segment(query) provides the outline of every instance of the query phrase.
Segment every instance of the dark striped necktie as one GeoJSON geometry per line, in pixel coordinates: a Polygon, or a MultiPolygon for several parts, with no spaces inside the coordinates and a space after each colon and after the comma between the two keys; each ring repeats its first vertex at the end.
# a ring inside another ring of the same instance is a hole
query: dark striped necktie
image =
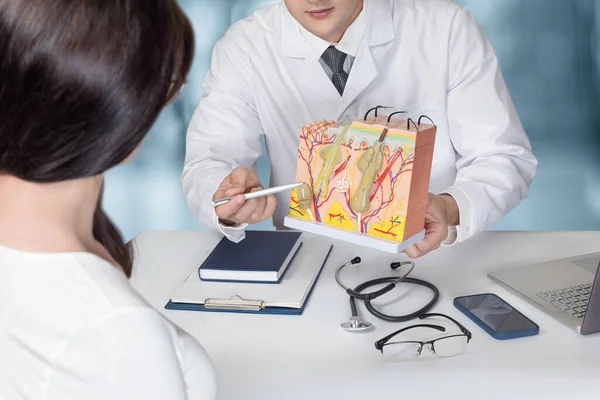
{"type": "Polygon", "coordinates": [[[343,69],[344,64],[347,54],[342,52],[333,46],[329,46],[324,52],[321,57],[333,73],[332,77],[332,81],[335,87],[342,96],[348,78],[348,74],[343,69]]]}

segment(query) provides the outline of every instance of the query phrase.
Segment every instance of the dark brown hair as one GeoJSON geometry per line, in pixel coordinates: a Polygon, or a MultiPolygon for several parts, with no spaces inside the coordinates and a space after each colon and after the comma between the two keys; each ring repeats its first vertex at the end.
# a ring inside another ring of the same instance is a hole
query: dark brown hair
{"type": "MultiPolygon", "coordinates": [[[[192,62],[194,45],[193,28],[175,0],[0,0],[0,173],[9,174],[31,182],[55,182],[98,175],[123,161],[141,142],[165,105],[175,97],[184,83],[192,62]]],[[[131,251],[124,243],[121,234],[102,209],[101,194],[94,217],[94,235],[130,276],[132,262],[131,251]]]]}

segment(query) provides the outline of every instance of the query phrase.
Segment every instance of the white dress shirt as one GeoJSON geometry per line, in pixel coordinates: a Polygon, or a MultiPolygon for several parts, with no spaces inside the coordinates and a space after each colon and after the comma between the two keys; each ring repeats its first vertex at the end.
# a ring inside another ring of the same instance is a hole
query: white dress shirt
{"type": "Polygon", "coordinates": [[[0,246],[0,399],[27,400],[109,399],[114,400],[159,400],[216,399],[216,375],[210,358],[197,341],[164,318],[137,294],[123,273],[97,256],[87,253],[31,253],[0,246]]]}
{"type": "Polygon", "coordinates": [[[331,43],[315,35],[304,28],[301,24],[297,23],[299,29],[305,42],[309,47],[312,54],[318,58],[321,65],[330,80],[333,74],[330,68],[321,57],[324,52],[329,46],[333,45],[339,50],[347,55],[343,67],[345,72],[349,74],[351,70],[353,62],[358,52],[360,44],[367,28],[366,24],[369,2],[366,1],[360,13],[346,30],[341,40],[337,43],[331,43]]]}
{"type": "MultiPolygon", "coordinates": [[[[261,154],[260,136],[265,136],[271,167],[270,187],[295,181],[299,138],[302,125],[317,120],[361,119],[367,110],[379,104],[393,107],[389,112],[402,110],[415,121],[421,114],[430,117],[437,127],[429,189],[433,193],[448,193],[456,199],[460,215],[460,225],[452,231],[448,243],[466,240],[498,221],[525,198],[537,170],[537,162],[504,82],[493,47],[469,11],[451,0],[371,0],[356,22],[336,47],[345,45],[349,54],[355,53],[343,96],[338,93],[321,61],[319,51],[329,43],[320,43],[301,29],[282,3],[262,8],[249,17],[234,23],[214,48],[210,68],[203,82],[203,93],[188,130],[186,156],[182,177],[183,189],[189,209],[207,226],[220,231],[232,241],[243,239],[245,226],[225,227],[220,224],[211,203],[212,197],[222,180],[236,167],[253,167],[261,154]],[[360,31],[361,21],[367,25],[360,41],[351,33],[360,31]],[[351,50],[358,41],[358,50],[351,50]]],[[[289,214],[289,192],[277,196],[278,202],[273,219],[276,228],[283,229],[283,218],[289,214]]]]}

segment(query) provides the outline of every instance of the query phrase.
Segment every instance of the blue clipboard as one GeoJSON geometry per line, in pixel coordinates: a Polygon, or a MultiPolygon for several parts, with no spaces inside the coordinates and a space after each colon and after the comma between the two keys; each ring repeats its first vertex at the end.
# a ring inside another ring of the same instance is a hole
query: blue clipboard
{"type": "Polygon", "coordinates": [[[330,245],[317,274],[317,275],[301,307],[299,308],[264,306],[264,301],[257,299],[245,299],[235,295],[226,299],[206,299],[204,304],[174,302],[170,299],[164,308],[171,310],[195,311],[214,312],[246,313],[253,314],[297,315],[302,315],[317,282],[334,246],[330,245]]]}

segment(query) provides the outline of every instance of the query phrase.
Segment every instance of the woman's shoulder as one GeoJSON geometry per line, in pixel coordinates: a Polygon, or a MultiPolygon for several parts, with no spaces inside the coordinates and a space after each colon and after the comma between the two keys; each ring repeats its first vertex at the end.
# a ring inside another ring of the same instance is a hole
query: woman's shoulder
{"type": "MultiPolygon", "coordinates": [[[[200,398],[213,399],[216,386],[212,364],[208,358],[194,359],[190,364],[186,362],[186,348],[181,348],[181,333],[168,321],[156,311],[148,307],[133,306],[116,308],[111,312],[99,317],[78,331],[55,359],[55,374],[48,386],[48,393],[75,399],[91,392],[100,394],[99,398],[114,398],[117,394],[123,398],[165,398],[184,399],[193,387],[197,386],[204,395],[200,398]],[[204,371],[195,379],[200,379],[199,383],[189,382],[184,371],[189,368],[187,364],[204,371]],[[78,382],[84,382],[85,386],[79,387],[78,382]],[[68,366],[77,366],[76,370],[68,366]],[[105,385],[108,380],[112,385],[105,385]]],[[[194,344],[193,351],[199,345],[194,344]]]]}
{"type": "Polygon", "coordinates": [[[82,283],[78,287],[87,288],[92,292],[109,312],[116,309],[136,307],[147,308],[151,308],[138,292],[134,289],[129,280],[122,271],[106,261],[94,255],[85,253],[77,253],[73,255],[73,261],[78,267],[78,275],[77,279],[82,283]]]}
{"type": "MultiPolygon", "coordinates": [[[[216,376],[211,359],[198,342],[188,334],[175,325],[151,306],[139,295],[119,270],[103,269],[101,265],[86,265],[87,260],[81,260],[88,281],[93,284],[100,305],[96,309],[93,317],[73,335],[61,356],[56,359],[58,371],[62,366],[81,364],[76,360],[84,353],[88,364],[93,361],[93,367],[88,371],[82,371],[83,375],[102,376],[103,371],[112,371],[109,378],[114,381],[120,394],[126,393],[131,399],[142,394],[144,398],[186,398],[190,392],[197,391],[202,399],[212,399],[216,390],[216,376]],[[191,369],[199,373],[187,377],[186,371],[191,369]]],[[[59,388],[70,387],[71,381],[64,384],[57,382],[59,388]]],[[[114,393],[106,392],[106,398],[110,398],[114,393]]],[[[93,390],[105,390],[103,386],[93,390]]],[[[85,381],[87,376],[77,378],[85,381]]],[[[93,264],[95,260],[88,260],[93,264]]]]}

